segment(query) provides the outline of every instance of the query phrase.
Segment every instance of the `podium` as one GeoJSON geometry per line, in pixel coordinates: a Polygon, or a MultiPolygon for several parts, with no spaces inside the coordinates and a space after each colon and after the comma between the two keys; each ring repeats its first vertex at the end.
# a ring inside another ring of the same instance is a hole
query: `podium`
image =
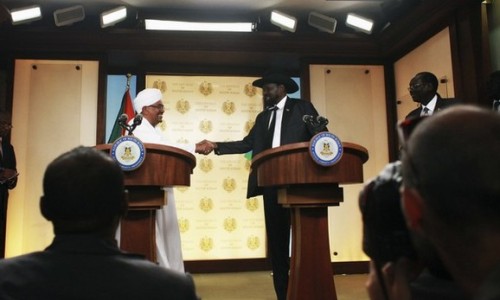
{"type": "MultiPolygon", "coordinates": [[[[128,191],[128,208],[127,215],[121,220],[121,225],[120,248],[125,251],[135,253],[142,254],[151,261],[156,262],[155,214],[156,210],[161,208],[165,204],[165,196],[163,188],[173,186],[190,186],[190,177],[196,164],[196,160],[193,154],[179,148],[156,144],[144,143],[146,154],[145,159],[141,166],[133,171],[124,171],[125,182],[125,186],[128,191]]],[[[113,144],[102,144],[96,146],[96,149],[109,153],[113,144]]]]}
{"type": "Polygon", "coordinates": [[[343,143],[343,154],[341,160],[335,165],[328,167],[320,166],[314,162],[309,153],[309,142],[302,142],[282,146],[264,151],[255,156],[252,161],[252,169],[257,172],[259,186],[267,187],[273,186],[278,188],[278,201],[282,206],[291,208],[292,241],[291,265],[287,299],[291,300],[302,299],[337,299],[330,257],[328,230],[328,206],[338,206],[343,200],[343,190],[338,184],[363,183],[363,163],[368,160],[368,152],[364,147],[350,143],[343,143]]]}

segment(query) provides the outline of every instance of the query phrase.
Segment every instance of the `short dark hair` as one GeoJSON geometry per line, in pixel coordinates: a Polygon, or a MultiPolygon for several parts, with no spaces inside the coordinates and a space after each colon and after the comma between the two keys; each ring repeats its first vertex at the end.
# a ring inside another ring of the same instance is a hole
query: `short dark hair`
{"type": "Polygon", "coordinates": [[[403,153],[403,179],[405,186],[416,188],[422,196],[430,209],[445,223],[451,228],[467,231],[473,231],[479,228],[492,227],[500,230],[500,171],[500,114],[473,105],[458,105],[437,113],[431,117],[424,120],[416,127],[407,143],[407,148],[403,153]]]}
{"type": "Polygon", "coordinates": [[[43,180],[43,190],[44,194],[41,199],[40,207],[44,217],[50,221],[77,222],[99,221],[98,223],[106,223],[124,214],[126,210],[126,201],[124,185],[124,175],[119,165],[108,155],[91,147],[80,146],[59,156],[47,166],[43,180]]]}
{"type": "Polygon", "coordinates": [[[419,77],[422,81],[422,82],[431,84],[431,85],[436,92],[438,88],[438,80],[436,76],[433,73],[429,72],[420,72],[414,77],[419,77]]]}

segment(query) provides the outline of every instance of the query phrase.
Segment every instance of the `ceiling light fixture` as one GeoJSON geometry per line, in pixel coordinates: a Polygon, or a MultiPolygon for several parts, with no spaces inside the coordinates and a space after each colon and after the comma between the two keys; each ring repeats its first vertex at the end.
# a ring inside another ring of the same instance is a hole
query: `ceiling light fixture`
{"type": "Polygon", "coordinates": [[[40,5],[33,5],[35,6],[30,6],[22,8],[14,9],[13,8],[10,12],[12,20],[12,24],[15,25],[32,22],[33,21],[38,20],[42,18],[41,8],[40,5]]]}
{"type": "Polygon", "coordinates": [[[75,6],[74,6],[54,11],[53,15],[56,26],[63,26],[70,25],[76,22],[82,21],[85,17],[85,13],[84,8],[82,5],[77,5],[75,6]]]}
{"type": "Polygon", "coordinates": [[[101,28],[112,26],[126,19],[127,15],[127,8],[124,6],[120,6],[116,8],[102,13],[101,12],[100,19],[101,28]]]}
{"type": "Polygon", "coordinates": [[[145,19],[145,26],[147,30],[159,30],[182,31],[206,31],[229,32],[252,32],[255,28],[255,24],[250,22],[217,23],[211,22],[191,22],[179,21],[163,20],[145,19]]]}
{"type": "Polygon", "coordinates": [[[271,23],[279,27],[284,30],[290,31],[291,32],[295,32],[297,23],[297,19],[296,18],[276,10],[271,11],[271,17],[270,19],[271,23]]]}
{"type": "Polygon", "coordinates": [[[318,29],[325,32],[334,34],[335,30],[336,30],[337,20],[328,16],[324,15],[314,12],[310,12],[308,18],[308,23],[309,25],[318,29]]]}
{"type": "Polygon", "coordinates": [[[347,15],[346,24],[347,26],[352,28],[366,33],[369,34],[372,32],[374,22],[371,20],[360,16],[355,14],[350,13],[347,15]]]}

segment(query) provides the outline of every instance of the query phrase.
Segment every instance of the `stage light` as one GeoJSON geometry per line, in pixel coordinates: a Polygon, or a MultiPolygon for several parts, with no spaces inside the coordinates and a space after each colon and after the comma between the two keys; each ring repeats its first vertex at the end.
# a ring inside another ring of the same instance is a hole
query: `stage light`
{"type": "Polygon", "coordinates": [[[74,6],[54,11],[53,15],[56,26],[63,26],[70,25],[76,22],[82,21],[85,17],[85,13],[84,8],[82,5],[77,5],[75,6],[74,6]]]}
{"type": "Polygon", "coordinates": [[[116,8],[102,13],[101,12],[100,19],[101,28],[112,26],[126,19],[127,15],[127,8],[124,6],[120,6],[116,8]]]}
{"type": "Polygon", "coordinates": [[[355,14],[349,13],[346,20],[346,24],[347,26],[360,31],[370,34],[373,28],[373,24],[374,24],[372,20],[359,16],[355,14]]]}
{"type": "Polygon", "coordinates": [[[290,31],[291,32],[295,32],[297,23],[297,19],[296,18],[283,13],[276,10],[275,10],[271,12],[271,17],[270,19],[271,23],[279,27],[284,30],[290,31]]]}
{"type": "Polygon", "coordinates": [[[13,8],[10,12],[12,20],[12,24],[15,25],[32,22],[33,21],[38,20],[42,18],[41,7],[38,5],[33,5],[35,6],[30,6],[22,8],[14,9],[13,8]]]}
{"type": "Polygon", "coordinates": [[[250,22],[217,23],[215,22],[187,22],[181,21],[161,20],[145,19],[145,26],[147,30],[159,30],[182,31],[207,31],[230,32],[252,32],[255,27],[255,24],[250,22]]]}
{"type": "Polygon", "coordinates": [[[337,22],[334,18],[314,12],[310,12],[308,18],[308,23],[309,25],[318,29],[322,31],[330,33],[334,33],[336,29],[337,22]]]}

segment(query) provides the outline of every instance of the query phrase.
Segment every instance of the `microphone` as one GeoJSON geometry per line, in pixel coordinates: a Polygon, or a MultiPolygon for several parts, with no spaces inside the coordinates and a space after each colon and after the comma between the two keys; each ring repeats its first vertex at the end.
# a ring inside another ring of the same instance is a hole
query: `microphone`
{"type": "Polygon", "coordinates": [[[304,115],[302,119],[304,123],[309,124],[313,122],[314,122],[314,117],[311,115],[304,115]]]}
{"type": "Polygon", "coordinates": [[[303,119],[303,121],[314,134],[316,134],[320,132],[325,130],[326,126],[329,122],[327,118],[317,115],[319,116],[307,115],[303,115],[302,121],[303,119]]]}
{"type": "Polygon", "coordinates": [[[133,123],[134,126],[137,126],[141,124],[143,119],[143,116],[141,114],[137,114],[134,118],[133,123]]]}
{"type": "Polygon", "coordinates": [[[118,120],[119,123],[121,123],[125,124],[128,120],[128,115],[124,113],[125,114],[120,115],[119,119],[118,120]]]}
{"type": "Polygon", "coordinates": [[[133,131],[134,131],[136,127],[142,123],[143,117],[141,114],[138,114],[134,117],[133,122],[129,127],[128,131],[128,135],[131,135],[133,131]]]}
{"type": "Polygon", "coordinates": [[[316,118],[316,121],[324,127],[326,127],[327,124],[328,126],[329,121],[328,119],[322,116],[318,115],[316,118]]]}

